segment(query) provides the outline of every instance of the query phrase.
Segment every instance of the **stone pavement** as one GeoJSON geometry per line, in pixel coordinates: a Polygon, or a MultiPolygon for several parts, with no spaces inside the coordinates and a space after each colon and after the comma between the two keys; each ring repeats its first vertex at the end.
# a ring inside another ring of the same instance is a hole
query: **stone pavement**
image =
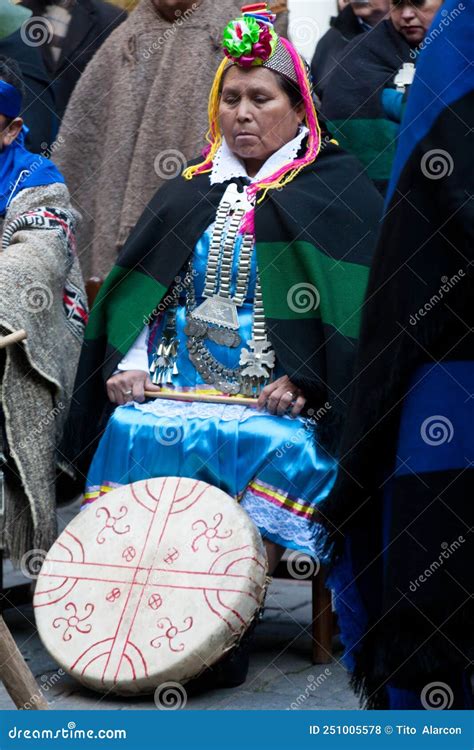
{"type": "MultiPolygon", "coordinates": [[[[334,661],[327,665],[312,665],[310,658],[311,585],[306,581],[288,580],[274,580],[268,590],[264,617],[256,628],[249,673],[246,683],[238,688],[217,690],[198,696],[189,697],[183,709],[206,710],[217,709],[234,710],[285,709],[293,710],[358,709],[358,702],[348,686],[347,674],[340,662],[341,651],[336,648],[334,661]]],[[[15,610],[6,610],[5,618],[24,657],[27,661],[52,709],[65,710],[137,709],[141,710],[156,709],[153,696],[136,699],[102,696],[83,687],[75,680],[61,671],[43,647],[36,632],[32,607],[28,605],[15,610]]],[[[59,511],[60,527],[64,526],[77,510],[77,504],[59,511]]],[[[6,583],[21,581],[22,576],[5,563],[6,583]]],[[[4,688],[0,684],[0,710],[14,707],[4,688]]]]}

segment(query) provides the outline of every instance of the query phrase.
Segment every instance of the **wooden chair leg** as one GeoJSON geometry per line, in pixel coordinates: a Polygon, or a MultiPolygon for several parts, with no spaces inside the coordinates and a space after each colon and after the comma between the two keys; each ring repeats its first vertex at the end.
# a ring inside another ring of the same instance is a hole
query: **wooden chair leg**
{"type": "Polygon", "coordinates": [[[324,572],[321,570],[312,578],[312,612],[313,616],[312,625],[312,662],[315,664],[326,664],[332,662],[332,641],[334,630],[334,621],[332,609],[332,602],[331,591],[325,587],[324,572]]]}

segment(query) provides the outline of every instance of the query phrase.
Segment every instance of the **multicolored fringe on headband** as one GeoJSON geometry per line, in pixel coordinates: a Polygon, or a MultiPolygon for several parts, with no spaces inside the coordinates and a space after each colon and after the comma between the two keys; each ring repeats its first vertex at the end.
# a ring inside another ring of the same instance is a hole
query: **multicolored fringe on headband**
{"type": "MultiPolygon", "coordinates": [[[[319,153],[321,142],[321,133],[312,96],[311,85],[304,62],[292,44],[286,39],[277,35],[273,28],[274,16],[265,2],[242,7],[242,17],[232,21],[224,28],[223,39],[223,48],[225,56],[218,68],[210,93],[208,105],[209,128],[206,138],[209,144],[204,153],[204,159],[201,163],[184,169],[183,176],[187,179],[191,179],[196,175],[212,171],[214,157],[222,143],[222,135],[219,123],[219,104],[223,74],[231,64],[246,68],[260,65],[284,75],[296,85],[301,93],[305,108],[305,121],[309,131],[306,153],[300,158],[291,161],[270,176],[249,186],[246,190],[250,200],[254,199],[259,191],[263,191],[257,202],[260,203],[265,197],[268,190],[282,188],[294,179],[302,169],[313,162],[319,153]]],[[[240,232],[253,232],[254,209],[247,215],[240,232]]]]}

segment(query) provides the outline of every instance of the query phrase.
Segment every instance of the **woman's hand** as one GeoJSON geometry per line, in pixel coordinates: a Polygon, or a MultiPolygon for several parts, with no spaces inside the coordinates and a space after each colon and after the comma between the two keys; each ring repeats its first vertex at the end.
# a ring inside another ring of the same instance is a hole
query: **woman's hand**
{"type": "Polygon", "coordinates": [[[121,405],[134,400],[141,403],[145,400],[144,390],[160,391],[161,387],[152,383],[147,372],[139,370],[131,370],[118,373],[109,378],[106,383],[107,394],[110,401],[116,404],[121,405]]]}
{"type": "Polygon", "coordinates": [[[306,399],[303,395],[301,390],[292,383],[286,375],[281,377],[264,387],[258,399],[257,406],[260,411],[266,407],[270,414],[282,415],[286,413],[291,404],[293,404],[290,414],[293,418],[297,417],[301,412],[306,403],[306,399]]]}

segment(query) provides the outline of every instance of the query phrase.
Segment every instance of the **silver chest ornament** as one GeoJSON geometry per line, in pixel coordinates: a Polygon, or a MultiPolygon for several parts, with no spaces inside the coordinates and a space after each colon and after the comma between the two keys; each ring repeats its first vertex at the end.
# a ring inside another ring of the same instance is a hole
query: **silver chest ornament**
{"type": "Polygon", "coordinates": [[[270,377],[271,371],[275,365],[275,352],[272,350],[270,341],[266,338],[262,340],[256,340],[252,339],[247,342],[249,349],[242,349],[240,356],[239,364],[243,367],[240,374],[244,378],[251,378],[266,379],[270,377]]]}
{"type": "Polygon", "coordinates": [[[253,248],[253,239],[249,234],[244,237],[241,250],[241,267],[238,275],[236,292],[233,299],[230,294],[230,284],[235,245],[239,227],[244,216],[252,207],[245,190],[239,191],[237,183],[230,183],[225,192],[219,205],[211,244],[204,293],[205,300],[189,314],[192,319],[216,326],[227,331],[221,331],[208,328],[206,335],[217,343],[227,346],[238,346],[240,342],[240,335],[228,333],[239,330],[239,323],[237,309],[244,301],[250,272],[250,261],[253,248]],[[226,226],[230,218],[222,250],[221,246],[226,226]]]}
{"type": "Polygon", "coordinates": [[[247,297],[254,243],[253,234],[244,233],[240,248],[238,269],[234,295],[231,295],[231,278],[237,237],[244,217],[253,207],[245,191],[240,192],[236,184],[232,182],[227,188],[218,206],[208,257],[203,293],[204,301],[196,307],[194,287],[192,283],[187,289],[187,319],[184,331],[188,337],[186,344],[190,359],[205,382],[212,385],[223,392],[233,394],[242,393],[256,398],[270,377],[275,364],[275,354],[267,337],[260,280],[257,272],[253,311],[252,334],[240,354],[238,368],[228,368],[216,359],[204,344],[206,339],[229,348],[237,348],[240,344],[238,309],[247,297]]]}

